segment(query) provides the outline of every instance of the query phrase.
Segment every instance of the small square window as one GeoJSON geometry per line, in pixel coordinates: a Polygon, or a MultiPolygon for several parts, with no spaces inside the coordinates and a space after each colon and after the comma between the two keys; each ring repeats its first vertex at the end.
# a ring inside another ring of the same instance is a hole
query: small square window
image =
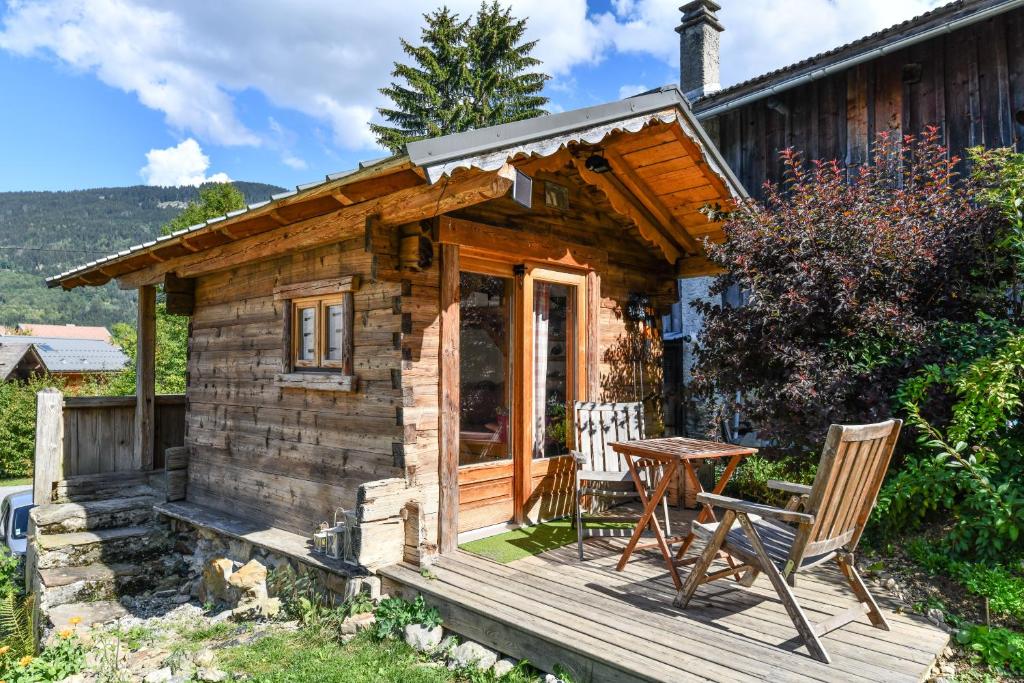
{"type": "Polygon", "coordinates": [[[351,349],[347,353],[344,346],[351,343],[352,338],[350,333],[346,333],[346,326],[353,324],[348,310],[351,306],[351,294],[347,300],[344,295],[336,296],[329,297],[307,298],[292,300],[293,318],[292,364],[297,368],[340,368],[351,355],[351,349]]]}

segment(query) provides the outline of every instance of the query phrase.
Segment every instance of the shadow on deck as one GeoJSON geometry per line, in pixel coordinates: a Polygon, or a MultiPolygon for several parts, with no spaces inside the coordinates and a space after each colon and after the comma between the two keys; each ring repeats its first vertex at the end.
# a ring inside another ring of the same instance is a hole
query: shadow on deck
{"type": "MultiPolygon", "coordinates": [[[[948,641],[948,635],[919,617],[898,612],[899,603],[876,590],[876,596],[893,629],[888,632],[872,628],[865,617],[823,637],[834,663],[828,666],[811,658],[767,579],[763,575],[748,589],[726,579],[702,586],[686,611],[672,607],[675,589],[656,549],[637,552],[622,573],[614,570],[625,539],[601,539],[588,542],[585,563],[578,562],[575,544],[503,565],[462,551],[441,558],[426,577],[409,565],[394,565],[379,572],[406,594],[422,593],[440,612],[450,630],[550,671],[558,664],[571,672],[576,682],[593,681],[922,681],[948,641]]],[[[856,602],[837,568],[826,566],[799,576],[795,595],[812,621],[819,621],[843,611],[856,602]]],[[[693,512],[673,513],[675,530],[683,529],[693,512]]]]}

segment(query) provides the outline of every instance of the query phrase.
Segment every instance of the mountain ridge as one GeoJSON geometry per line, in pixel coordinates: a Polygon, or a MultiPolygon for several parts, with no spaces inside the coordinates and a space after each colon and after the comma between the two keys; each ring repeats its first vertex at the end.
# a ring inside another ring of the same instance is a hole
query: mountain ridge
{"type": "MultiPolygon", "coordinates": [[[[160,228],[179,213],[189,201],[197,199],[200,186],[164,187],[136,185],[57,191],[0,191],[0,325],[11,325],[23,322],[112,326],[118,322],[131,322],[135,315],[135,294],[117,289],[116,284],[78,289],[68,292],[45,288],[44,279],[78,265],[152,239],[160,234],[160,228]]],[[[248,204],[263,201],[284,189],[270,184],[239,181],[233,183],[244,195],[248,204]]]]}

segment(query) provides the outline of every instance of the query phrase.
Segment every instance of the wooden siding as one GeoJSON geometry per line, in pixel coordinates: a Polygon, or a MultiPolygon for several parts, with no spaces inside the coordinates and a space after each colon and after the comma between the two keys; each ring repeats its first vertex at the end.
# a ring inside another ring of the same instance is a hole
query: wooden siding
{"type": "MultiPolygon", "coordinates": [[[[976,145],[994,147],[1020,144],[1022,125],[1017,119],[1024,106],[1024,9],[1019,9],[846,70],[701,121],[718,142],[719,150],[750,194],[761,197],[765,181],[779,181],[784,170],[777,154],[788,146],[804,152],[807,158],[838,159],[851,165],[867,161],[870,143],[879,132],[918,133],[930,124],[939,126],[952,153],[963,157],[965,148],[976,145]],[[911,77],[919,67],[920,79],[911,77]]],[[[695,108],[700,119],[701,104],[695,108]]]]}
{"type": "MultiPolygon", "coordinates": [[[[133,464],[135,439],[134,434],[135,396],[125,397],[67,397],[64,402],[64,476],[71,476],[133,471],[138,468],[133,464]]],[[[155,427],[154,442],[155,468],[163,468],[163,450],[184,444],[185,401],[183,396],[157,396],[155,404],[155,427]]]]}
{"type": "Polygon", "coordinates": [[[337,243],[272,259],[243,265],[198,279],[190,343],[187,442],[192,447],[187,500],[305,535],[320,521],[330,519],[336,507],[355,508],[360,484],[403,475],[397,447],[402,445],[402,392],[396,378],[401,366],[401,352],[397,342],[402,327],[401,284],[376,277],[377,260],[371,255],[369,235],[363,233],[342,235],[337,243]],[[275,378],[285,370],[284,301],[274,300],[275,287],[347,275],[360,275],[363,283],[354,296],[355,317],[353,370],[359,381],[355,393],[280,387],[275,378]]]}

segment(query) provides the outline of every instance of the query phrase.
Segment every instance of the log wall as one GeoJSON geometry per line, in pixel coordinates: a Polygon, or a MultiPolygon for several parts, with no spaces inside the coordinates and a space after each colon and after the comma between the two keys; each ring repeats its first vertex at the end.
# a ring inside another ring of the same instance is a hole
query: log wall
{"type": "Polygon", "coordinates": [[[304,535],[321,521],[330,519],[336,507],[355,508],[361,484],[405,475],[398,452],[402,443],[399,334],[401,330],[400,283],[378,279],[366,235],[361,231],[338,243],[270,260],[247,264],[198,279],[190,343],[187,442],[192,447],[187,500],[304,535]],[[281,387],[274,379],[285,370],[283,302],[274,302],[274,287],[358,273],[364,283],[355,294],[354,371],[359,380],[355,393],[281,387]]]}
{"type": "Polygon", "coordinates": [[[788,146],[804,152],[807,158],[836,159],[855,165],[868,160],[870,142],[883,130],[901,134],[918,133],[928,125],[938,125],[951,152],[962,157],[966,148],[977,145],[991,147],[1019,145],[1024,123],[1024,9],[1019,9],[879,58],[836,74],[756,101],[712,118],[700,117],[701,108],[714,105],[713,101],[694,107],[702,123],[716,139],[726,161],[752,195],[762,196],[765,181],[779,181],[784,170],[777,153],[788,146]]]}

